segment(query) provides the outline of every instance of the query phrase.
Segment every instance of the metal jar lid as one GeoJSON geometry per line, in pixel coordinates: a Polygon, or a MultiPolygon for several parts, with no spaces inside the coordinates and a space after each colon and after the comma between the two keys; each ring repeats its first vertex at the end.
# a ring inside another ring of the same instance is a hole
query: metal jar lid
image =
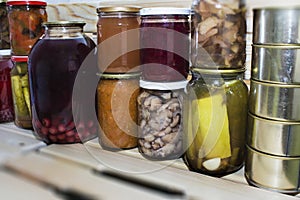
{"type": "Polygon", "coordinates": [[[0,50],[0,60],[3,59],[10,59],[11,57],[11,50],[9,49],[3,49],[5,50],[0,50]]]}
{"type": "Polygon", "coordinates": [[[185,89],[188,83],[188,81],[187,80],[174,82],[155,82],[140,80],[140,87],[145,89],[156,90],[172,90],[185,89]]]}
{"type": "Polygon", "coordinates": [[[46,6],[47,4],[47,2],[43,0],[8,0],[7,3],[8,6],[22,6],[26,5],[41,6],[46,6]]]}
{"type": "Polygon", "coordinates": [[[12,56],[11,59],[13,62],[28,62],[28,56],[12,56]]]}
{"type": "Polygon", "coordinates": [[[122,74],[106,73],[99,73],[96,75],[100,77],[100,79],[111,80],[120,80],[135,79],[139,79],[141,74],[141,73],[137,72],[139,73],[126,73],[122,74]]]}
{"type": "Polygon", "coordinates": [[[200,68],[192,67],[191,70],[193,72],[200,73],[198,74],[213,75],[235,75],[240,74],[245,72],[246,70],[245,68],[231,69],[212,69],[200,68]]]}
{"type": "Polygon", "coordinates": [[[137,13],[139,12],[141,8],[139,7],[130,6],[126,7],[118,6],[114,7],[110,6],[111,7],[99,7],[96,9],[97,13],[112,13],[116,12],[133,13],[137,13]]]}
{"type": "Polygon", "coordinates": [[[67,27],[78,26],[83,27],[86,23],[83,21],[48,21],[50,22],[45,22],[44,21],[43,26],[52,27],[67,27]]]}

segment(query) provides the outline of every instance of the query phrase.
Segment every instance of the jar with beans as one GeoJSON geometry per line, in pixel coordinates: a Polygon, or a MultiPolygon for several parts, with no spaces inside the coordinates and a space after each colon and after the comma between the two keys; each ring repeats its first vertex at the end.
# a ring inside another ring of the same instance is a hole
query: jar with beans
{"type": "Polygon", "coordinates": [[[146,158],[152,160],[165,160],[178,158],[184,153],[183,128],[183,111],[185,107],[184,103],[186,98],[185,89],[187,82],[185,81],[165,83],[149,82],[140,80],[141,93],[138,97],[139,124],[138,139],[138,148],[140,153],[146,158]]]}
{"type": "Polygon", "coordinates": [[[240,68],[244,67],[246,56],[246,27],[245,12],[246,12],[244,0],[195,0],[192,8],[194,12],[193,18],[192,43],[192,62],[193,66],[201,68],[213,68],[217,69],[240,68]]]}

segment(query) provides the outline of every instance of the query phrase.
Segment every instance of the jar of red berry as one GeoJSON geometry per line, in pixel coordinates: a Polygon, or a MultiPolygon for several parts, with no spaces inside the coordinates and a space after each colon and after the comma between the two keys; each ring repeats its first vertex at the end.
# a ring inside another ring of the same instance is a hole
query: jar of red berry
{"type": "Polygon", "coordinates": [[[32,110],[32,120],[34,130],[38,137],[47,143],[73,143],[84,142],[96,136],[97,130],[96,123],[85,114],[86,109],[74,110],[76,103],[73,97],[73,88],[77,74],[81,65],[90,52],[94,49],[95,44],[83,34],[83,30],[84,22],[61,21],[59,22],[50,22],[44,23],[45,27],[45,34],[34,46],[29,56],[28,67],[29,72],[30,90],[32,110]]]}

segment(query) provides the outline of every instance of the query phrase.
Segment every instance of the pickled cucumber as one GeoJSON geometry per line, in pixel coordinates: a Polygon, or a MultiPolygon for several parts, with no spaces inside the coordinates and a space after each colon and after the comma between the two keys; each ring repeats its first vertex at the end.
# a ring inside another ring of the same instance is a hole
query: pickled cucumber
{"type": "Polygon", "coordinates": [[[22,82],[20,77],[18,76],[12,76],[11,78],[12,82],[13,92],[13,97],[15,106],[15,110],[16,116],[28,116],[29,114],[29,112],[26,103],[25,98],[23,92],[22,82]]]}

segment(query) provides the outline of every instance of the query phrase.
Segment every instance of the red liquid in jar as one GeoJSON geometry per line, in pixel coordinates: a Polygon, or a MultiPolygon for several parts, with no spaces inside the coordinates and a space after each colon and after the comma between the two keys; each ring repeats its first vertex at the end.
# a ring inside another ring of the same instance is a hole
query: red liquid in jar
{"type": "Polygon", "coordinates": [[[0,122],[10,122],[14,120],[14,111],[13,106],[12,91],[10,75],[10,72],[13,65],[12,61],[9,59],[2,59],[4,60],[0,60],[0,122]]]}
{"type": "Polygon", "coordinates": [[[79,126],[75,128],[72,111],[72,95],[74,82],[78,71],[87,54],[96,46],[93,43],[87,44],[86,40],[82,38],[77,39],[43,39],[37,42],[30,54],[29,59],[29,70],[31,95],[33,126],[35,131],[41,139],[48,143],[66,143],[83,142],[80,140],[90,136],[96,131],[95,124],[91,122],[85,121],[80,122],[79,126]],[[81,139],[76,131],[84,133],[83,134],[81,139]]]}
{"type": "Polygon", "coordinates": [[[178,81],[183,80],[187,77],[189,69],[189,37],[190,29],[187,17],[180,17],[174,14],[169,21],[165,20],[166,21],[153,22],[153,17],[142,17],[146,20],[141,22],[141,53],[142,75],[142,80],[155,81],[178,81]],[[165,28],[163,29],[145,29],[150,27],[153,28],[165,28]],[[147,48],[153,46],[158,46],[161,48],[147,48]],[[173,30],[182,34],[174,34],[173,30]],[[148,19],[150,23],[147,22],[148,19]],[[173,53],[175,52],[179,54],[173,53]],[[168,49],[169,51],[165,50],[168,49]]]}

